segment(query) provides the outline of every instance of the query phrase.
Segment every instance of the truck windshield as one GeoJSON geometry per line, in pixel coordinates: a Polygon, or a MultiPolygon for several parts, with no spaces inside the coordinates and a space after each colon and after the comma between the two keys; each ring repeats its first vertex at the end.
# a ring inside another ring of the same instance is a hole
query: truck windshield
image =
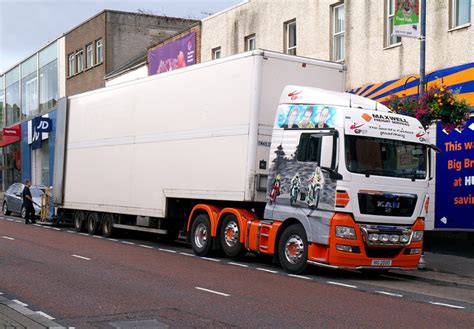
{"type": "Polygon", "coordinates": [[[374,175],[418,179],[422,179],[426,178],[427,155],[427,149],[426,145],[395,140],[367,137],[345,135],[345,152],[347,169],[351,172],[369,175],[374,175]]]}

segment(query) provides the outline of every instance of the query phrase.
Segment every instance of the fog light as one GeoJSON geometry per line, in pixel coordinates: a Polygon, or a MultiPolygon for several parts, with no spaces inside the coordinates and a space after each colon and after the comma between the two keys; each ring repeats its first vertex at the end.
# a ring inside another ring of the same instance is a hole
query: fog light
{"type": "Polygon", "coordinates": [[[384,242],[388,242],[389,240],[389,235],[387,234],[383,234],[379,236],[380,241],[384,242]]]}
{"type": "Polygon", "coordinates": [[[336,244],[336,249],[339,251],[355,253],[360,253],[360,248],[357,246],[352,246],[336,244]]]}
{"type": "Polygon", "coordinates": [[[409,236],[404,234],[405,235],[400,236],[400,242],[402,243],[406,243],[408,242],[410,238],[409,236]]]}
{"type": "Polygon", "coordinates": [[[379,235],[377,234],[369,234],[368,238],[370,242],[371,241],[374,242],[378,240],[379,239],[379,235]]]}
{"type": "Polygon", "coordinates": [[[407,248],[404,253],[404,254],[409,255],[417,254],[421,253],[421,248],[407,248]]]}
{"type": "Polygon", "coordinates": [[[390,235],[389,240],[390,242],[395,243],[399,241],[399,236],[397,235],[390,235]]]}

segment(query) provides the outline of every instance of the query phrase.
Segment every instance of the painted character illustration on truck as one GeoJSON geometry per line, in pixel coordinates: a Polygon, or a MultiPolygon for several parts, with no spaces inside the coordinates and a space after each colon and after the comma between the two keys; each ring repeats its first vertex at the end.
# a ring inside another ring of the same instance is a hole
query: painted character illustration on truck
{"type": "Polygon", "coordinates": [[[311,121],[314,111],[313,107],[309,106],[305,111],[302,119],[298,125],[298,128],[304,128],[308,129],[313,128],[315,127],[313,123],[311,121]]]}
{"type": "Polygon", "coordinates": [[[270,195],[270,204],[271,204],[275,202],[277,197],[280,195],[281,187],[281,176],[279,175],[277,175],[273,183],[272,188],[270,195]]]}
{"type": "Polygon", "coordinates": [[[324,177],[320,167],[318,166],[315,171],[313,175],[311,175],[309,179],[307,200],[306,201],[310,209],[315,209],[318,207],[322,189],[324,184],[324,177]]]}
{"type": "Polygon", "coordinates": [[[290,194],[290,204],[293,206],[296,202],[298,198],[298,195],[300,191],[301,181],[298,173],[296,173],[294,177],[293,177],[291,181],[290,194]]]}

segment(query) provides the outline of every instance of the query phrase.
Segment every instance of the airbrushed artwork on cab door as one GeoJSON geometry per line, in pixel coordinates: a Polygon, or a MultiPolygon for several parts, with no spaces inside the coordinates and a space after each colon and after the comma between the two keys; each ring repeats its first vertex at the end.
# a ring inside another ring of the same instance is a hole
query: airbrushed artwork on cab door
{"type": "Polygon", "coordinates": [[[336,181],[330,178],[328,172],[320,167],[319,163],[321,156],[321,140],[315,132],[319,123],[320,128],[330,128],[333,124],[332,118],[335,114],[335,109],[327,106],[311,106],[295,105],[287,107],[287,114],[282,108],[277,118],[277,126],[284,129],[280,145],[273,149],[270,161],[269,184],[268,189],[269,193],[267,198],[269,205],[284,205],[312,210],[318,209],[325,210],[333,210],[335,201],[336,181]],[[305,123],[309,116],[310,125],[306,128],[296,128],[292,122],[305,123]],[[310,107],[312,115],[305,114],[310,107]],[[322,112],[322,119],[318,119],[322,112]]]}

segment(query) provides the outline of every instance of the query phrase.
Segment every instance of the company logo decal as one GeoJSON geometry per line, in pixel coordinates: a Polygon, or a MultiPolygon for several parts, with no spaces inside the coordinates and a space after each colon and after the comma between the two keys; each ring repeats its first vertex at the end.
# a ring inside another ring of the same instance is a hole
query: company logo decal
{"type": "Polygon", "coordinates": [[[288,94],[288,98],[289,96],[291,100],[295,100],[299,97],[297,96],[303,91],[294,91],[292,92],[291,92],[288,94]]]}

